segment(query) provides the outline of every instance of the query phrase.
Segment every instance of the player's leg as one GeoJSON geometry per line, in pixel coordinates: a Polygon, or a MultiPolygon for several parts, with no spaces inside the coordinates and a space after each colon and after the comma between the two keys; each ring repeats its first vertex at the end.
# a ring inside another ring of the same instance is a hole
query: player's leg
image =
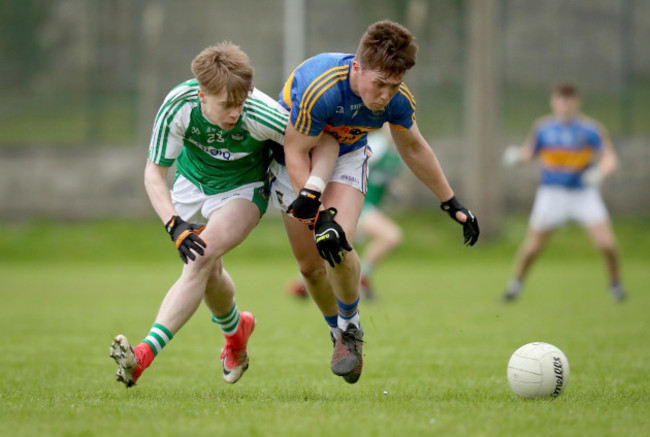
{"type": "Polygon", "coordinates": [[[206,305],[212,313],[212,321],[219,327],[225,338],[225,346],[221,351],[220,357],[221,361],[223,378],[228,383],[236,383],[248,368],[249,362],[247,347],[248,341],[254,329],[256,321],[250,312],[240,312],[235,301],[235,286],[231,277],[223,267],[222,258],[220,258],[208,281],[204,298],[206,305]]]}
{"type": "Polygon", "coordinates": [[[553,231],[551,230],[540,230],[532,228],[528,228],[528,233],[518,252],[515,263],[515,268],[514,277],[523,282],[528,274],[533,263],[547,243],[553,231]]]}
{"type": "Polygon", "coordinates": [[[569,216],[570,201],[564,190],[546,187],[542,186],[538,188],[529,221],[527,234],[515,257],[514,275],[510,280],[502,297],[503,301],[510,301],[514,299],[521,293],[523,284],[533,263],[546,244],[552,234],[553,230],[565,222],[569,216]]]}
{"type": "Polygon", "coordinates": [[[338,309],[335,296],[328,278],[324,260],[319,255],[315,245],[313,231],[303,224],[297,222],[283,213],[282,215],[284,224],[293,254],[298,264],[299,270],[304,282],[305,288],[320,310],[328,324],[332,336],[338,335],[337,324],[338,309]]]}
{"type": "MultiPolygon", "coordinates": [[[[205,294],[208,279],[213,275],[219,259],[226,253],[242,242],[259,221],[260,216],[258,208],[252,203],[244,199],[234,199],[212,213],[204,230],[201,235],[207,244],[204,255],[185,265],[181,276],[172,287],[164,299],[155,322],[163,324],[174,334],[186,322],[196,310],[205,294]]],[[[229,295],[221,301],[215,304],[217,310],[222,310],[231,305],[233,298],[229,295]]]]}
{"type": "Polygon", "coordinates": [[[319,255],[314,242],[314,233],[306,225],[299,223],[287,216],[285,212],[288,206],[295,200],[296,196],[290,181],[286,167],[273,160],[270,165],[271,176],[270,199],[269,204],[281,211],[286,232],[295,258],[298,264],[299,270],[307,290],[321,311],[330,331],[332,337],[338,335],[337,320],[338,311],[335,297],[328,279],[324,261],[319,255]]]}
{"type": "Polygon", "coordinates": [[[223,254],[240,244],[259,221],[259,210],[250,201],[235,199],[213,213],[201,236],[207,243],[204,255],[200,256],[184,265],[181,276],[168,291],[162,303],[153,325],[147,337],[136,347],[131,347],[126,337],[121,335],[116,337],[111,347],[111,354],[118,364],[118,379],[128,386],[133,386],[141,374],[195,312],[205,294],[208,281],[223,254]]]}
{"type": "MultiPolygon", "coordinates": [[[[318,253],[314,241],[314,233],[307,226],[293,222],[286,216],[284,222],[293,251],[308,290],[323,313],[335,341],[335,355],[340,357],[341,338],[345,335],[346,356],[352,356],[352,363],[345,373],[334,371],[338,375],[343,376],[346,381],[352,383],[356,382],[361,374],[362,360],[361,354],[362,332],[360,328],[357,308],[359,295],[359,259],[354,251],[345,253],[345,260],[334,269],[329,268],[318,253]],[[349,333],[338,328],[343,324],[347,326],[350,321],[354,322],[349,333]],[[332,274],[335,269],[339,269],[336,273],[332,274]]],[[[333,175],[321,199],[325,207],[337,207],[338,213],[336,220],[346,233],[349,242],[353,239],[363,199],[361,185],[365,183],[365,163],[367,159],[366,152],[362,149],[339,158],[333,175]],[[352,183],[358,185],[349,192],[357,192],[349,196],[344,196],[336,202],[328,202],[336,197],[337,185],[349,185],[352,183]]],[[[296,195],[290,184],[286,167],[272,161],[271,166],[271,203],[283,211],[294,200],[296,195]]]]}
{"type": "MultiPolygon", "coordinates": [[[[181,276],[168,291],[164,298],[151,330],[142,342],[133,348],[126,337],[122,335],[116,336],[111,346],[111,355],[118,364],[117,379],[129,387],[134,385],[144,370],[149,367],[155,358],[172,339],[175,334],[189,319],[199,306],[207,281],[207,275],[201,273],[210,269],[200,267],[210,260],[214,263],[214,258],[209,256],[213,248],[206,248],[204,256],[197,256],[195,261],[190,261],[184,265],[181,276]]],[[[205,231],[201,234],[204,239],[207,234],[205,231]]]]}
{"type": "Polygon", "coordinates": [[[609,220],[607,221],[592,225],[586,228],[596,248],[603,254],[605,261],[609,278],[613,282],[618,282],[620,278],[619,265],[619,259],[614,234],[609,220]]]}
{"type": "MultiPolygon", "coordinates": [[[[360,261],[355,249],[346,253],[343,261],[333,267],[326,265],[334,293],[337,299],[338,309],[338,326],[341,332],[336,341],[331,363],[332,372],[343,377],[347,383],[355,383],[360,378],[363,363],[362,356],[363,333],[358,308],[360,296],[359,292],[360,278],[360,261]]],[[[349,241],[353,241],[364,199],[364,195],[358,188],[338,182],[330,182],[323,196],[323,204],[326,208],[335,207],[338,212],[336,220],[343,229],[349,241]]]]}
{"type": "Polygon", "coordinates": [[[621,301],[626,297],[620,279],[620,266],[619,257],[616,240],[610,221],[608,212],[599,191],[594,188],[587,188],[580,193],[576,193],[574,202],[575,208],[574,213],[576,218],[586,229],[596,247],[601,253],[604,259],[610,283],[610,293],[612,298],[617,301],[621,301]]]}
{"type": "Polygon", "coordinates": [[[368,207],[364,206],[358,225],[357,230],[369,237],[369,241],[361,257],[361,292],[365,298],[374,299],[375,295],[371,283],[371,277],[375,267],[399,246],[402,240],[402,231],[400,227],[388,217],[375,207],[368,207]]]}
{"type": "MultiPolygon", "coordinates": [[[[221,355],[224,380],[229,383],[236,383],[248,367],[248,361],[247,343],[255,325],[255,320],[250,312],[240,312],[235,301],[235,288],[233,280],[223,267],[222,258],[219,257],[213,267],[207,281],[203,298],[212,315],[212,321],[218,325],[225,338],[225,346],[222,351],[221,355]]],[[[247,199],[241,198],[236,198],[210,213],[209,226],[213,225],[215,238],[212,244],[220,248],[222,255],[228,252],[245,240],[252,230],[258,223],[262,212],[256,204],[247,199]]],[[[209,246],[211,241],[206,241],[209,246]]]]}
{"type": "MultiPolygon", "coordinates": [[[[364,198],[362,193],[354,187],[332,181],[328,186],[323,196],[323,204],[325,208],[333,207],[337,209],[336,221],[343,229],[349,242],[353,241],[362,207],[364,198]]],[[[347,305],[355,303],[359,297],[360,261],[355,249],[347,253],[346,251],[344,261],[332,268],[327,264],[328,275],[332,283],[334,293],[339,301],[347,305]]],[[[340,320],[339,327],[345,329],[348,323],[343,324],[340,320]]],[[[358,324],[356,318],[354,323],[358,324]]]]}
{"type": "Polygon", "coordinates": [[[510,301],[518,297],[522,290],[523,284],[533,263],[541,251],[545,246],[552,233],[550,230],[544,231],[539,230],[529,227],[527,235],[524,241],[520,247],[515,258],[515,266],[513,276],[507,285],[506,290],[503,296],[503,301],[510,301]]]}
{"type": "Polygon", "coordinates": [[[611,297],[615,300],[620,301],[624,299],[625,295],[620,278],[620,267],[619,256],[615,236],[610,221],[608,220],[603,222],[591,225],[586,228],[596,248],[600,251],[604,259],[610,283],[610,291],[611,297]]]}

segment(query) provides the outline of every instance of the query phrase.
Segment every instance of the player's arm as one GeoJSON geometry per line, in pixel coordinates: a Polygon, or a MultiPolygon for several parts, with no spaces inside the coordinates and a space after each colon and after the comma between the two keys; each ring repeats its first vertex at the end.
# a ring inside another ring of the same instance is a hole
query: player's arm
{"type": "Polygon", "coordinates": [[[313,226],[315,222],[321,205],[320,198],[333,171],[338,157],[339,146],[337,141],[329,135],[325,134],[318,136],[309,136],[299,133],[289,121],[286,129],[284,142],[285,162],[292,185],[298,196],[286,211],[289,215],[300,222],[313,226]]]}
{"type": "Polygon", "coordinates": [[[612,142],[608,134],[605,131],[602,135],[602,152],[597,167],[599,172],[603,178],[605,178],[612,174],[618,167],[618,157],[616,153],[612,142]]]}
{"type": "Polygon", "coordinates": [[[254,89],[254,98],[266,104],[266,108],[259,104],[250,107],[249,111],[274,121],[270,123],[257,123],[253,121],[248,125],[249,129],[262,139],[270,139],[285,146],[285,157],[293,188],[297,192],[306,186],[319,191],[323,191],[319,184],[309,183],[309,177],[314,176],[326,184],[330,177],[338,157],[339,146],[337,141],[331,136],[327,134],[323,134],[312,136],[303,135],[296,131],[291,121],[290,116],[283,107],[261,91],[254,89]],[[292,177],[292,173],[299,176],[292,177]]]}
{"type": "Polygon", "coordinates": [[[144,175],[144,183],[146,192],[155,211],[163,223],[167,223],[177,212],[173,206],[167,181],[167,176],[169,167],[159,165],[147,158],[144,175]]]}
{"type": "Polygon", "coordinates": [[[154,209],[164,224],[166,229],[175,245],[183,262],[187,263],[189,259],[194,261],[196,254],[204,255],[204,248],[208,246],[203,239],[197,235],[202,231],[204,227],[183,221],[177,213],[172,203],[169,188],[167,182],[167,176],[169,167],[159,165],[148,159],[145,166],[144,179],[145,189],[152,205],[154,209]]]}
{"type": "Polygon", "coordinates": [[[415,121],[409,130],[391,129],[392,137],[397,149],[405,163],[419,180],[425,184],[441,202],[441,208],[449,214],[451,218],[463,225],[465,244],[474,245],[480,233],[476,217],[459,202],[450,186],[435,154],[421,134],[415,121]]]}
{"type": "Polygon", "coordinates": [[[454,197],[454,193],[450,186],[435,154],[421,134],[415,122],[409,130],[403,130],[391,129],[391,135],[399,153],[406,164],[418,179],[424,183],[442,203],[454,197]]]}
{"type": "Polygon", "coordinates": [[[599,137],[601,147],[597,162],[595,165],[589,167],[581,176],[582,181],[586,186],[599,187],[603,180],[614,172],[618,166],[618,159],[612,142],[607,132],[604,128],[601,128],[601,133],[599,137]]]}
{"type": "Polygon", "coordinates": [[[314,176],[325,181],[326,185],[330,179],[339,156],[340,146],[337,140],[327,133],[322,133],[316,145],[311,152],[311,166],[310,177],[314,176]]]}
{"type": "Polygon", "coordinates": [[[286,129],[284,147],[286,165],[293,188],[297,193],[304,187],[321,190],[317,183],[307,182],[311,176],[319,178],[326,183],[331,176],[338,156],[339,146],[334,138],[325,134],[318,136],[308,136],[297,131],[290,121],[286,129]]]}
{"type": "Polygon", "coordinates": [[[520,154],[520,162],[524,164],[530,163],[534,160],[535,154],[535,141],[536,135],[534,131],[532,131],[527,138],[521,147],[520,154]]]}
{"type": "Polygon", "coordinates": [[[533,161],[535,154],[535,131],[533,130],[522,145],[508,145],[504,151],[502,158],[502,165],[505,167],[515,167],[521,164],[526,164],[533,161]]]}

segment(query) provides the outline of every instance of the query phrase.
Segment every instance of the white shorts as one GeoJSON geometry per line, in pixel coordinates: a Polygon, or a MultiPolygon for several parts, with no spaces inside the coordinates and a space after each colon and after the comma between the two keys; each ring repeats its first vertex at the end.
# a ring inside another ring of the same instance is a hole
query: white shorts
{"type": "Polygon", "coordinates": [[[573,189],[551,186],[540,186],[537,191],[529,223],[531,228],[543,231],[555,228],[570,220],[575,220],[585,228],[608,220],[609,216],[599,191],[595,188],[573,189]]]}
{"type": "MultiPolygon", "coordinates": [[[[336,182],[354,187],[365,194],[367,187],[367,161],[370,155],[366,148],[361,148],[338,157],[335,168],[329,182],[336,182]]],[[[297,196],[292,186],[286,166],[272,160],[270,167],[270,202],[273,207],[286,211],[287,207],[294,201],[297,196]]]]}
{"type": "Polygon", "coordinates": [[[198,187],[182,175],[178,175],[172,186],[171,193],[171,199],[174,206],[180,217],[185,221],[198,224],[206,224],[211,213],[220,208],[232,200],[242,198],[252,202],[260,209],[260,217],[265,213],[268,202],[268,196],[265,182],[257,182],[243,185],[235,189],[213,195],[204,194],[198,187]]]}

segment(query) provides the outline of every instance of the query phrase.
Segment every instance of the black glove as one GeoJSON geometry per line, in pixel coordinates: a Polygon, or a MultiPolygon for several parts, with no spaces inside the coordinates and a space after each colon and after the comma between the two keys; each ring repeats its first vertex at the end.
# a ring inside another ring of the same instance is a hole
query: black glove
{"type": "Polygon", "coordinates": [[[317,191],[305,188],[300,190],[298,197],[288,206],[286,213],[296,221],[309,225],[310,229],[313,229],[319,209],[321,204],[320,200],[321,193],[317,191]]]}
{"type": "Polygon", "coordinates": [[[334,208],[330,208],[320,212],[316,220],[314,232],[316,245],[320,256],[326,260],[333,267],[337,264],[341,263],[344,259],[344,254],[343,250],[349,251],[353,250],[346,238],[345,233],[338,223],[333,220],[338,211],[334,208]]]}
{"type": "Polygon", "coordinates": [[[188,264],[188,258],[195,261],[195,255],[192,251],[200,255],[204,254],[204,248],[208,246],[205,241],[198,235],[206,227],[204,226],[188,223],[181,219],[179,216],[175,215],[165,225],[166,230],[170,235],[172,240],[175,244],[181,258],[184,263],[188,264]]]}
{"type": "Polygon", "coordinates": [[[441,203],[441,209],[449,214],[451,218],[463,226],[464,244],[472,246],[477,242],[480,232],[478,222],[474,215],[469,210],[462,206],[455,196],[449,200],[441,203]],[[465,222],[461,222],[457,218],[455,213],[459,211],[465,214],[467,218],[465,222]]]}

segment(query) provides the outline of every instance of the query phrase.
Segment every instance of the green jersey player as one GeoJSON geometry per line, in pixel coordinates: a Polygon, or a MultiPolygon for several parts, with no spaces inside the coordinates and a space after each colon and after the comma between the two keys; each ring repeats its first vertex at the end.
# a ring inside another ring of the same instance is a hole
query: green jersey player
{"type": "MultiPolygon", "coordinates": [[[[221,329],[225,337],[225,344],[221,356],[224,380],[228,383],[236,383],[248,367],[247,344],[256,322],[251,312],[239,312],[234,299],[235,291],[233,281],[223,266],[221,257],[243,241],[257,224],[267,208],[269,151],[267,140],[283,143],[288,113],[272,99],[253,87],[253,71],[247,55],[237,46],[227,42],[204,50],[191,63],[195,78],[178,85],[166,97],[156,117],[145,170],[145,187],[153,207],[165,226],[184,263],[181,276],[167,292],[150,332],[139,345],[132,347],[124,335],[116,336],[110,348],[111,355],[118,364],[117,380],[131,387],[161,350],[190,318],[203,300],[212,314],[212,319],[221,329]],[[167,181],[168,170],[175,161],[177,171],[170,191],[167,181]]],[[[332,162],[336,159],[337,145],[332,138],[332,162]]]]}

